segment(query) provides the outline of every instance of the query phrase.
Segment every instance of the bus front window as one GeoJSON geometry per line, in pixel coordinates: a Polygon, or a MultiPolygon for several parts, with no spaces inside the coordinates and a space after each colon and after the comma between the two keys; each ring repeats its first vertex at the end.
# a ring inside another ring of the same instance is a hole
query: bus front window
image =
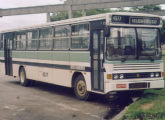
{"type": "Polygon", "coordinates": [[[111,27],[110,30],[110,37],[107,37],[107,43],[106,50],[107,48],[106,55],[108,60],[119,60],[124,61],[128,59],[128,60],[143,59],[147,60],[150,59],[150,60],[159,59],[161,58],[161,51],[159,41],[159,31],[158,29],[150,28],[129,28],[115,27],[111,27]]]}
{"type": "Polygon", "coordinates": [[[136,36],[135,29],[133,28],[118,28],[112,27],[110,30],[110,37],[107,38],[107,58],[110,60],[118,60],[118,59],[120,60],[124,58],[127,59],[135,59],[136,55],[136,36]]]}
{"type": "Polygon", "coordinates": [[[139,58],[141,59],[146,57],[147,56],[151,56],[155,57],[160,55],[160,48],[159,50],[160,46],[159,48],[160,45],[158,43],[159,39],[158,34],[159,36],[159,30],[157,29],[153,29],[141,28],[137,28],[138,39],[139,43],[139,58]]]}

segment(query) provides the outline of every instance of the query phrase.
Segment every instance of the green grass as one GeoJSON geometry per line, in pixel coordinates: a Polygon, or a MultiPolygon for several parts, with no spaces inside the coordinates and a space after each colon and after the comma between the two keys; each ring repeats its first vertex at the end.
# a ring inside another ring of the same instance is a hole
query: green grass
{"type": "MultiPolygon", "coordinates": [[[[151,89],[153,90],[145,90],[143,95],[142,98],[129,106],[128,109],[125,114],[121,120],[165,120],[165,89],[155,90],[151,89]]],[[[165,54],[164,52],[163,57],[164,62],[165,64],[165,54]]],[[[164,64],[164,69],[165,69],[165,65],[164,64]]]]}

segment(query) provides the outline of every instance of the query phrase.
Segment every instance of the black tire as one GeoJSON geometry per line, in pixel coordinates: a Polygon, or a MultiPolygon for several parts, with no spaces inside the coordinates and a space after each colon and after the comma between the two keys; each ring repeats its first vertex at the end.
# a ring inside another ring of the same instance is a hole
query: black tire
{"type": "Polygon", "coordinates": [[[74,84],[74,92],[77,98],[81,100],[89,100],[89,96],[90,94],[87,90],[86,84],[83,76],[81,75],[80,75],[76,77],[74,84]]]}
{"type": "Polygon", "coordinates": [[[24,68],[22,67],[19,72],[19,77],[20,83],[21,85],[26,87],[30,85],[30,81],[27,79],[26,78],[26,73],[24,68]]]}

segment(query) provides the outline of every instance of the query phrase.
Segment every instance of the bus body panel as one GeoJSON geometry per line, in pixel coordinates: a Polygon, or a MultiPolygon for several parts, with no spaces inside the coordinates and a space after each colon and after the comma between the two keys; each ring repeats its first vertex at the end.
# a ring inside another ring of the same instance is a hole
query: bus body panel
{"type": "Polygon", "coordinates": [[[90,75],[90,71],[85,71],[85,67],[91,68],[90,67],[89,59],[90,61],[90,56],[89,52],[76,52],[72,51],[70,52],[52,51],[27,51],[23,53],[21,52],[23,51],[13,51],[13,72],[14,70],[13,76],[19,76],[19,69],[22,65],[25,68],[26,74],[27,79],[30,79],[45,82],[54,84],[68,87],[72,87],[71,82],[72,84],[72,77],[75,72],[79,72],[83,74],[87,84],[87,88],[90,92],[91,90],[90,75]],[[66,61],[61,61],[64,60],[66,61]]]}

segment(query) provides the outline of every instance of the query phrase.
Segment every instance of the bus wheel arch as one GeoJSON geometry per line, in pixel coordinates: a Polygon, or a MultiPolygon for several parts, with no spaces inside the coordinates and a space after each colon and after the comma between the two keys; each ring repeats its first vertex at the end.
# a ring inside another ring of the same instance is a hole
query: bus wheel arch
{"type": "Polygon", "coordinates": [[[74,84],[77,76],[78,77],[80,75],[84,75],[80,72],[74,72],[74,74],[72,76],[72,84],[71,82],[72,89],[74,86],[74,84]]]}
{"type": "Polygon", "coordinates": [[[81,100],[88,100],[89,98],[89,92],[87,91],[87,87],[85,79],[82,73],[78,72],[76,72],[73,74],[72,81],[72,86],[74,90],[74,92],[77,98],[81,100]]]}

